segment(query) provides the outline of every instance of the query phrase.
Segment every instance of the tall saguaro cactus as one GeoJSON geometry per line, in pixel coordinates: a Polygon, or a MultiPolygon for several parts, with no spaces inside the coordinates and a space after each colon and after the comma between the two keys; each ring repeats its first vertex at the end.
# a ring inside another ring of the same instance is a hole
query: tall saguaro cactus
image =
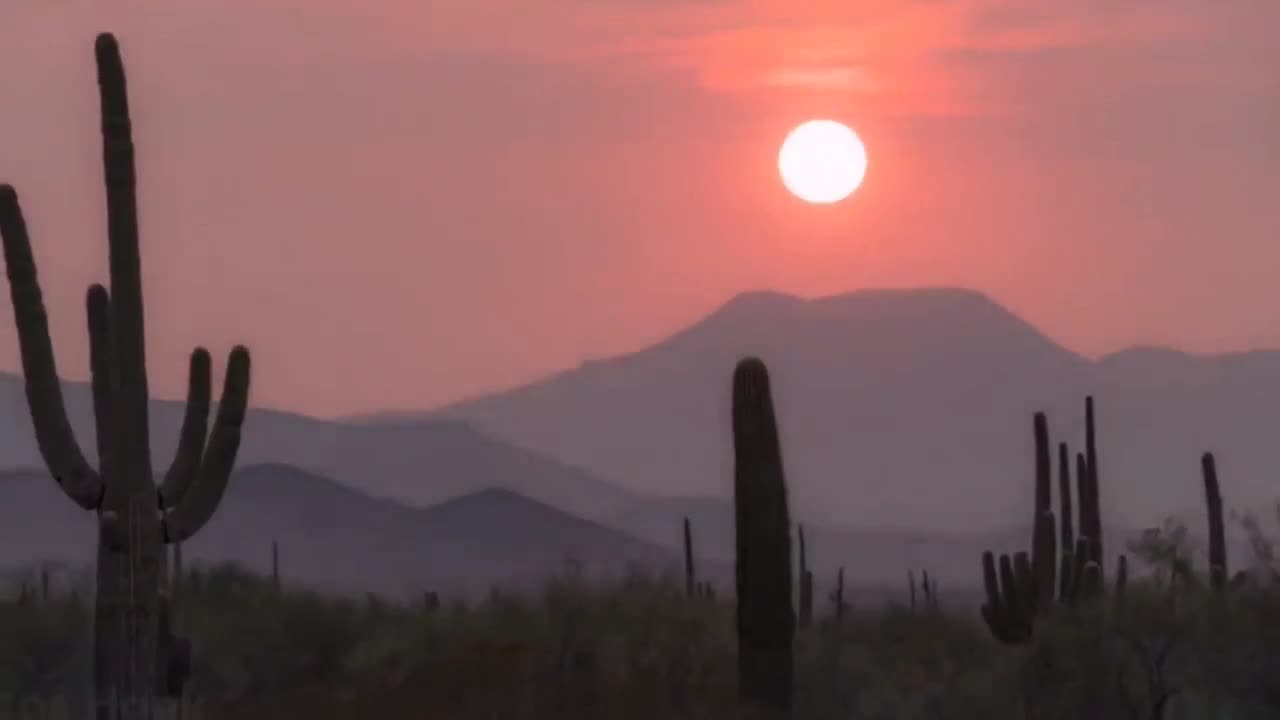
{"type": "Polygon", "coordinates": [[[1070,472],[1070,452],[1067,444],[1063,442],[1058,445],[1059,492],[1061,517],[1060,530],[1060,545],[1058,601],[1064,603],[1068,602],[1075,579],[1073,572],[1075,563],[1074,551],[1075,541],[1072,494],[1073,489],[1070,472]]]}
{"type": "Polygon", "coordinates": [[[1087,508],[1082,498],[1081,517],[1081,533],[1089,538],[1091,551],[1090,561],[1098,565],[1100,577],[1104,576],[1104,565],[1103,532],[1100,509],[1101,505],[1095,423],[1094,400],[1092,396],[1087,396],[1085,403],[1086,425],[1086,458],[1088,493],[1087,508]]]}
{"type": "Polygon", "coordinates": [[[692,545],[692,534],[691,523],[687,515],[683,520],[683,540],[684,562],[686,593],[687,597],[694,597],[697,590],[697,580],[692,545]]]}
{"type": "Polygon", "coordinates": [[[95,283],[87,293],[90,360],[99,462],[97,470],[90,465],[72,431],[64,404],[30,240],[16,192],[11,186],[0,185],[0,230],[20,346],[26,393],[39,451],[64,493],[81,507],[98,515],[99,535],[95,624],[95,679],[98,718],[149,720],[161,683],[158,673],[162,607],[160,582],[164,543],[186,542],[212,517],[225,489],[238,450],[249,386],[250,358],[244,346],[232,350],[217,416],[206,444],[210,394],[209,352],[199,347],[191,354],[187,401],[176,457],[158,485],[151,465],[134,151],[123,64],[115,37],[103,33],[95,43],[101,110],[109,256],[110,290],[95,283]]]}
{"type": "Polygon", "coordinates": [[[1036,412],[1033,418],[1033,425],[1035,449],[1035,478],[1032,553],[1031,559],[1036,586],[1035,612],[1044,612],[1050,608],[1054,600],[1057,578],[1057,535],[1055,517],[1052,510],[1052,463],[1047,418],[1043,412],[1036,412]]]}
{"type": "Polygon", "coordinates": [[[768,372],[763,362],[755,357],[739,361],[732,376],[732,425],[735,463],[734,478],[739,701],[745,711],[773,718],[790,717],[793,699],[793,646],[796,619],[792,603],[791,526],[781,452],[768,372]]]}
{"type": "Polygon", "coordinates": [[[803,524],[797,526],[797,534],[799,545],[799,560],[798,615],[797,619],[800,627],[806,627],[811,624],[813,617],[813,574],[809,568],[807,561],[806,541],[803,524]]]}
{"type": "Polygon", "coordinates": [[[1205,488],[1209,538],[1209,569],[1210,585],[1213,590],[1221,591],[1226,587],[1228,574],[1227,555],[1223,517],[1223,505],[1214,456],[1212,452],[1205,452],[1201,459],[1203,482],[1205,488]]]}

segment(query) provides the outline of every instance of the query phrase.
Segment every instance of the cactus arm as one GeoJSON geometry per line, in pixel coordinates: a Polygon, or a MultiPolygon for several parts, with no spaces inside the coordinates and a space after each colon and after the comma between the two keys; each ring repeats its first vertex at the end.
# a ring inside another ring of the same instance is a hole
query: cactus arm
{"type": "Polygon", "coordinates": [[[102,479],[102,497],[98,504],[100,529],[105,539],[105,544],[111,548],[122,548],[125,543],[123,526],[110,518],[116,517],[116,512],[107,513],[107,491],[113,477],[114,460],[112,452],[111,430],[115,427],[112,413],[113,391],[110,358],[110,297],[106,288],[96,283],[91,285],[86,295],[86,311],[90,350],[91,390],[94,409],[96,443],[99,459],[99,475],[102,479]]]}
{"type": "MultiPolygon", "coordinates": [[[[90,350],[91,388],[95,419],[95,432],[100,468],[109,446],[107,436],[110,425],[111,376],[110,371],[110,296],[106,288],[100,284],[92,284],[86,294],[86,311],[90,350]]],[[[102,475],[107,475],[104,468],[102,475]]]]}
{"type": "Polygon", "coordinates": [[[182,422],[177,450],[173,461],[167,471],[159,488],[160,508],[165,509],[175,507],[189,488],[200,466],[205,447],[211,398],[211,364],[209,352],[203,348],[196,348],[191,354],[189,366],[189,379],[184,417],[182,422]]]}
{"type": "Polygon", "coordinates": [[[1033,531],[1034,535],[1033,545],[1041,559],[1033,560],[1037,590],[1037,613],[1045,613],[1051,610],[1056,594],[1058,580],[1057,576],[1058,564],[1057,557],[1058,553],[1055,514],[1051,511],[1046,511],[1037,520],[1033,531]]]}
{"type": "Polygon", "coordinates": [[[0,231],[19,341],[26,394],[39,452],[66,495],[84,509],[96,509],[101,500],[103,487],[101,478],[85,458],[68,420],[48,327],[48,322],[26,225],[15,190],[9,185],[0,185],[0,231]]]}
{"type": "Polygon", "coordinates": [[[1046,414],[1037,411],[1033,417],[1035,457],[1035,481],[1031,563],[1037,586],[1037,597],[1033,603],[1038,611],[1048,611],[1053,599],[1056,570],[1056,531],[1052,511],[1052,460],[1046,414]]]}
{"type": "Polygon", "coordinates": [[[1058,444],[1059,460],[1059,484],[1061,529],[1061,546],[1064,552],[1070,552],[1074,546],[1074,516],[1072,506],[1072,491],[1070,457],[1070,452],[1067,444],[1063,442],[1058,444]]]}
{"type": "Polygon", "coordinates": [[[165,511],[163,522],[163,536],[166,543],[186,542],[211,519],[225,490],[238,450],[248,397],[250,376],[250,354],[244,346],[237,346],[231,353],[214,426],[195,480],[173,508],[165,511]]]}

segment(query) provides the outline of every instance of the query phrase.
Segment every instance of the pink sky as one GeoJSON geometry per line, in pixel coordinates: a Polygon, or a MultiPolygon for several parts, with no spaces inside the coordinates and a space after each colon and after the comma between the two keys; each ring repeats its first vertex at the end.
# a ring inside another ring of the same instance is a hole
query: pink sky
{"type": "MultiPolygon", "coordinates": [[[[879,286],[962,285],[986,292],[1073,349],[1094,354],[1144,342],[1211,352],[1280,344],[1280,43],[1280,1],[1168,2],[1125,0],[487,0],[238,0],[219,3],[65,0],[9,0],[0,34],[0,178],[19,186],[31,225],[63,373],[82,379],[87,365],[82,293],[106,268],[92,51],[93,33],[113,29],[125,50],[138,131],[151,387],[165,397],[181,393],[189,348],[202,343],[220,353],[243,341],[255,351],[255,403],[323,415],[387,408],[426,407],[524,381],[589,358],[637,349],[687,325],[741,290],[771,288],[808,296],[879,286]],[[775,151],[788,127],[816,115],[846,120],[865,138],[872,164],[865,185],[851,200],[833,207],[806,206],[786,195],[776,177],[775,151]]],[[[0,324],[0,368],[17,368],[16,337],[7,321],[0,324]]]]}

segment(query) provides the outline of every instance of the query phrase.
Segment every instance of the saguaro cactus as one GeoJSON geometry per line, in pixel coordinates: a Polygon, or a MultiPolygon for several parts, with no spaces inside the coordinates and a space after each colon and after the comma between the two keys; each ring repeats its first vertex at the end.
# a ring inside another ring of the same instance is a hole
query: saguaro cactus
{"type": "Polygon", "coordinates": [[[1086,400],[1086,451],[1076,455],[1076,501],[1073,505],[1069,450],[1065,442],[1058,445],[1059,492],[1061,508],[1061,534],[1052,507],[1052,464],[1047,419],[1044,413],[1036,412],[1033,419],[1035,444],[1035,474],[1032,545],[1028,571],[1021,564],[1027,553],[999,557],[999,573],[995,556],[988,552],[983,556],[983,570],[986,599],[982,613],[996,638],[1007,643],[1020,643],[1030,639],[1036,615],[1050,611],[1055,603],[1073,607],[1079,599],[1090,599],[1103,591],[1100,539],[1102,534],[1100,494],[1097,479],[1093,400],[1090,396],[1086,400]],[[1073,516],[1073,508],[1079,513],[1078,525],[1073,516]]]}
{"type": "Polygon", "coordinates": [[[186,409],[175,459],[157,487],[151,463],[133,141],[123,65],[115,37],[103,33],[95,43],[101,106],[111,291],[95,283],[87,293],[90,358],[99,461],[97,470],[90,465],[72,432],[65,409],[30,241],[16,192],[11,186],[0,186],[0,230],[20,346],[26,393],[39,450],[52,475],[69,498],[98,516],[99,536],[95,625],[95,680],[99,718],[149,719],[161,682],[157,675],[161,611],[160,580],[164,543],[179,543],[192,537],[212,516],[222,496],[238,449],[248,393],[250,366],[248,350],[240,346],[232,350],[214,428],[206,444],[210,391],[209,352],[199,347],[191,355],[186,409]]]}
{"type": "Polygon", "coordinates": [[[835,588],[832,594],[832,599],[836,620],[843,619],[846,609],[846,604],[844,594],[844,568],[843,566],[838,569],[836,584],[835,588]]]}
{"type": "Polygon", "coordinates": [[[1227,554],[1223,516],[1223,504],[1216,469],[1215,457],[1210,451],[1202,455],[1201,461],[1208,519],[1209,545],[1209,575],[1211,588],[1218,591],[1225,589],[1228,577],[1227,554]]]}
{"type": "Polygon", "coordinates": [[[1032,553],[1031,559],[1036,585],[1035,612],[1046,612],[1052,605],[1055,593],[1057,569],[1057,539],[1055,518],[1052,509],[1052,463],[1047,418],[1043,412],[1036,412],[1033,418],[1035,453],[1035,478],[1032,553]]]}
{"type": "Polygon", "coordinates": [[[982,616],[993,636],[1000,642],[1008,644],[1018,644],[1028,642],[1032,635],[1034,609],[1033,605],[1034,589],[1034,579],[1025,553],[1017,553],[1019,562],[1015,563],[1008,555],[999,555],[998,570],[996,558],[992,552],[988,551],[982,554],[983,581],[986,601],[980,608],[982,616]]]}
{"type": "Polygon", "coordinates": [[[689,597],[694,597],[697,592],[697,582],[694,557],[692,547],[692,533],[690,519],[686,516],[683,520],[683,541],[686,594],[689,597]]]}
{"type": "Polygon", "coordinates": [[[793,646],[795,630],[795,615],[792,603],[793,576],[792,571],[791,527],[782,458],[767,368],[760,359],[747,358],[737,363],[732,380],[732,421],[735,467],[734,479],[739,702],[745,712],[776,718],[790,717],[793,701],[793,646]]]}
{"type": "Polygon", "coordinates": [[[1086,458],[1088,488],[1087,507],[1082,497],[1080,525],[1081,533],[1089,539],[1091,551],[1090,561],[1098,565],[1100,576],[1104,576],[1103,551],[1103,531],[1101,519],[1101,506],[1094,406],[1093,396],[1087,396],[1085,404],[1086,424],[1086,458]]]}
{"type": "Polygon", "coordinates": [[[936,611],[939,606],[939,601],[937,584],[937,580],[930,577],[927,568],[922,571],[922,589],[924,597],[926,609],[936,611]]]}
{"type": "Polygon", "coordinates": [[[811,625],[813,614],[813,574],[809,568],[807,561],[807,547],[803,525],[797,525],[797,531],[799,546],[799,557],[798,622],[801,628],[811,625]]]}
{"type": "Polygon", "coordinates": [[[1061,536],[1060,540],[1061,552],[1059,566],[1059,588],[1058,601],[1065,603],[1068,599],[1070,590],[1074,582],[1074,551],[1075,543],[1071,477],[1070,472],[1070,452],[1067,444],[1063,442],[1058,444],[1059,466],[1059,490],[1061,519],[1060,528],[1061,536]]]}

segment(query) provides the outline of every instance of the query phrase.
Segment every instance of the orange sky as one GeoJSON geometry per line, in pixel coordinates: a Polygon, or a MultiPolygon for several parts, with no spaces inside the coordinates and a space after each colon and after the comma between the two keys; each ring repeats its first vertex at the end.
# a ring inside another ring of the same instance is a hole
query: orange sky
{"type": "MultiPolygon", "coordinates": [[[[222,353],[239,340],[255,350],[255,402],[323,415],[396,407],[425,407],[522,381],[581,360],[641,347],[690,322],[741,290],[768,287],[810,296],[883,285],[963,285],[985,291],[1072,348],[1094,354],[1136,343],[1162,343],[1199,351],[1280,345],[1280,44],[1280,1],[1180,3],[1103,0],[610,0],[261,0],[218,3],[68,0],[9,0],[0,41],[0,178],[18,185],[28,212],[64,373],[86,375],[83,288],[106,275],[91,35],[101,28],[118,32],[127,58],[138,133],[152,387],[163,396],[180,393],[189,347],[201,342],[222,353]],[[831,207],[806,206],[786,196],[776,177],[775,150],[788,127],[811,116],[833,116],[855,125],[869,147],[867,183],[850,201],[831,207]]],[[[0,367],[18,366],[12,323],[0,323],[0,367]]]]}

